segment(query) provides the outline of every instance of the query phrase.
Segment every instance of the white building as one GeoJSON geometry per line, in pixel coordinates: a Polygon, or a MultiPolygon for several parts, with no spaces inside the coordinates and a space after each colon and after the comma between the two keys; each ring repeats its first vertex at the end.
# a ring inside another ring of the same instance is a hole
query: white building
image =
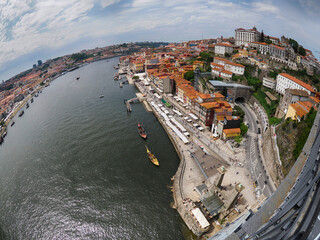
{"type": "Polygon", "coordinates": [[[226,70],[222,70],[220,74],[220,75],[222,78],[231,79],[233,74],[232,72],[226,70]]]}
{"type": "Polygon", "coordinates": [[[219,43],[215,45],[215,54],[224,55],[226,53],[231,54],[233,52],[233,48],[230,44],[224,43],[219,43]]]}
{"type": "Polygon", "coordinates": [[[224,66],[225,66],[225,63],[229,61],[228,60],[223,58],[218,57],[214,57],[214,63],[224,66]]]}
{"type": "Polygon", "coordinates": [[[226,62],[225,65],[225,70],[229,71],[236,75],[242,75],[244,74],[245,66],[243,66],[243,65],[231,62],[226,62]]]}
{"type": "Polygon", "coordinates": [[[269,45],[267,43],[263,42],[253,42],[249,45],[252,47],[257,49],[261,54],[265,54],[269,53],[270,49],[269,45]]]}
{"type": "Polygon", "coordinates": [[[277,81],[271,78],[267,77],[263,77],[263,86],[264,86],[271,89],[275,89],[276,87],[276,85],[277,81]]]}
{"type": "Polygon", "coordinates": [[[308,84],[286,73],[281,73],[277,75],[277,79],[276,80],[277,82],[276,87],[276,91],[281,94],[284,95],[285,91],[285,89],[296,89],[303,90],[307,91],[309,95],[313,95],[313,93],[315,93],[314,89],[308,84]]]}
{"type": "Polygon", "coordinates": [[[221,75],[220,74],[221,69],[217,68],[212,68],[211,71],[213,75],[217,76],[221,75]]]}
{"type": "Polygon", "coordinates": [[[260,35],[261,37],[260,31],[259,33],[255,27],[251,28],[253,29],[247,29],[239,28],[235,30],[235,45],[238,46],[243,45],[247,43],[248,44],[252,42],[256,42],[259,41],[260,35]]]}

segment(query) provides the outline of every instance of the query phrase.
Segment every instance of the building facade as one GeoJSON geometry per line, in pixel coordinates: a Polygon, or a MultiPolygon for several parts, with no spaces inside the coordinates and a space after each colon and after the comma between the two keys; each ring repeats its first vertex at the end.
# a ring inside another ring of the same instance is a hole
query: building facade
{"type": "Polygon", "coordinates": [[[215,54],[222,55],[226,54],[224,53],[232,54],[233,50],[233,48],[230,44],[222,43],[218,43],[220,44],[216,44],[215,47],[215,54]]]}
{"type": "Polygon", "coordinates": [[[235,45],[238,46],[248,44],[252,42],[256,42],[260,40],[261,33],[254,27],[251,29],[247,29],[239,28],[235,30],[235,45]]]}
{"type": "Polygon", "coordinates": [[[315,93],[314,89],[308,84],[303,82],[300,80],[286,73],[281,73],[277,75],[277,79],[276,90],[279,94],[284,95],[286,89],[295,89],[304,90],[308,92],[308,94],[313,96],[315,93]]]}
{"type": "Polygon", "coordinates": [[[276,80],[268,77],[263,77],[263,86],[264,86],[271,89],[275,89],[276,87],[276,82],[277,84],[276,80]]]}

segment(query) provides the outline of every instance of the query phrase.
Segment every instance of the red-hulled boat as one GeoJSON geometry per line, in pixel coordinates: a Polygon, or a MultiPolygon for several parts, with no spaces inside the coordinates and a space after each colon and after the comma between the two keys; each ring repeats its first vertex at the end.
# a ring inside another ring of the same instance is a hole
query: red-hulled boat
{"type": "Polygon", "coordinates": [[[145,139],[147,138],[147,133],[146,132],[140,123],[138,123],[138,131],[140,136],[145,139]]]}

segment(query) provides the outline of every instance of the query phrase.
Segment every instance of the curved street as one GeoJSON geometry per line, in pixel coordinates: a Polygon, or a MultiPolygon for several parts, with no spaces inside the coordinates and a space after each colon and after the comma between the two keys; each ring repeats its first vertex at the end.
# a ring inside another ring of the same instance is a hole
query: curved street
{"type": "Polygon", "coordinates": [[[247,104],[239,103],[238,102],[238,106],[245,112],[245,122],[247,122],[249,128],[248,128],[246,144],[246,150],[247,156],[245,164],[250,171],[254,186],[255,186],[257,197],[263,194],[268,197],[273,193],[272,188],[266,170],[262,160],[259,146],[259,142],[261,139],[261,134],[258,134],[258,129],[261,128],[258,121],[256,116],[247,104]]]}

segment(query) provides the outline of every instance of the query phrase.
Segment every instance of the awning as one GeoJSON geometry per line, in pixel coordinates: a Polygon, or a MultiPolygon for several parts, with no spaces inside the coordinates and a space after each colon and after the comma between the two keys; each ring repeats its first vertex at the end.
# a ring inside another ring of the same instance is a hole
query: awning
{"type": "Polygon", "coordinates": [[[191,113],[189,114],[194,120],[198,120],[198,117],[191,113]]]}

